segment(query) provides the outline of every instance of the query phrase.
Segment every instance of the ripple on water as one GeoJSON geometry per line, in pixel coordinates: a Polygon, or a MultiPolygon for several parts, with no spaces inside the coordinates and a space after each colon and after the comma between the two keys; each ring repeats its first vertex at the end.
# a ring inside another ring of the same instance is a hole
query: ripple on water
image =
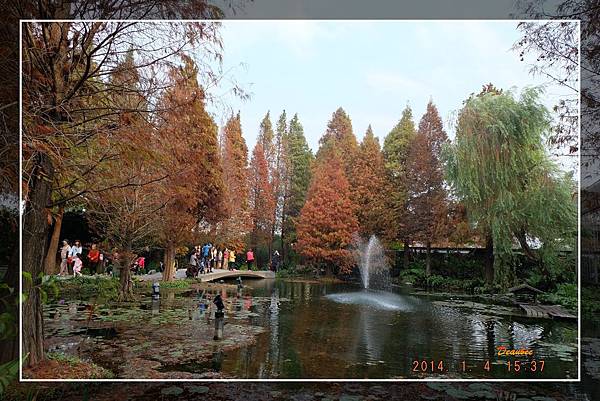
{"type": "Polygon", "coordinates": [[[366,290],[364,291],[343,293],[329,294],[324,297],[339,303],[368,306],[377,309],[392,311],[405,311],[405,312],[414,310],[414,300],[412,303],[409,297],[393,293],[380,291],[372,291],[366,290]]]}

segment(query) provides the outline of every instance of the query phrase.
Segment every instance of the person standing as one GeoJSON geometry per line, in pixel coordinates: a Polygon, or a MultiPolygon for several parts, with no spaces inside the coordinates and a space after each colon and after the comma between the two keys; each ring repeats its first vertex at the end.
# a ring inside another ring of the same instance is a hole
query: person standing
{"type": "Polygon", "coordinates": [[[217,255],[217,264],[216,268],[219,269],[221,269],[222,266],[223,252],[219,247],[217,255]]]}
{"type": "Polygon", "coordinates": [[[138,265],[140,274],[144,274],[145,272],[145,257],[139,257],[137,263],[138,261],[138,265]]]}
{"type": "Polygon", "coordinates": [[[207,242],[202,248],[202,259],[206,262],[208,261],[209,257],[210,246],[207,242]]]}
{"type": "Polygon", "coordinates": [[[236,257],[234,249],[229,252],[229,270],[231,270],[231,271],[235,270],[235,265],[236,257]]]}
{"type": "Polygon", "coordinates": [[[228,270],[229,270],[228,268],[229,256],[229,252],[228,248],[225,248],[223,254],[223,269],[228,270]]]}
{"type": "Polygon", "coordinates": [[[87,258],[89,262],[90,268],[90,273],[93,275],[97,274],[97,270],[99,262],[100,253],[98,249],[97,250],[97,246],[94,242],[94,244],[92,244],[91,248],[87,255],[87,258]]]}
{"type": "Polygon", "coordinates": [[[252,249],[249,249],[247,252],[246,256],[247,264],[247,268],[249,271],[252,270],[253,263],[254,261],[254,255],[252,249]]]}
{"type": "Polygon", "coordinates": [[[78,254],[82,255],[82,248],[81,244],[79,240],[75,240],[74,244],[70,249],[68,255],[68,262],[71,267],[74,266],[74,260],[76,255],[78,254]]]}
{"type": "Polygon", "coordinates": [[[217,259],[218,255],[217,248],[216,246],[212,246],[211,249],[211,262],[212,260],[211,267],[211,273],[214,267],[215,269],[217,264],[217,259]]]}
{"type": "Polygon", "coordinates": [[[83,263],[82,262],[80,253],[78,253],[74,256],[73,263],[73,273],[74,277],[81,276],[83,276],[81,272],[83,263]]]}
{"type": "Polygon", "coordinates": [[[61,261],[59,274],[57,275],[61,276],[68,275],[68,260],[70,248],[71,248],[68,242],[69,241],[65,239],[62,243],[62,246],[60,250],[60,255],[61,261]]]}
{"type": "Polygon", "coordinates": [[[277,272],[280,260],[280,256],[278,251],[276,249],[273,254],[271,266],[273,272],[277,272]]]}
{"type": "Polygon", "coordinates": [[[187,275],[189,277],[196,277],[198,274],[198,254],[197,250],[194,250],[190,257],[189,264],[190,265],[189,272],[187,275]]]}

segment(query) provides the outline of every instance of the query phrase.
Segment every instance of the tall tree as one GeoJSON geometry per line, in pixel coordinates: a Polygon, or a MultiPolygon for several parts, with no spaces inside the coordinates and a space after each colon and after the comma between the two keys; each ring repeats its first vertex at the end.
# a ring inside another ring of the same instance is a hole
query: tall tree
{"type": "Polygon", "coordinates": [[[296,113],[290,121],[289,130],[285,136],[285,173],[283,181],[284,189],[282,219],[282,258],[285,262],[289,261],[291,255],[292,245],[297,241],[297,235],[296,224],[302,208],[306,200],[306,196],[311,180],[311,167],[314,157],[309,147],[305,137],[303,127],[296,113]]]}
{"type": "Polygon", "coordinates": [[[324,266],[329,274],[337,269],[337,273],[344,274],[350,272],[354,261],[353,254],[350,248],[354,234],[358,229],[358,223],[355,214],[355,206],[352,202],[349,195],[349,185],[344,173],[342,164],[336,152],[331,151],[326,155],[322,154],[322,157],[316,165],[306,201],[301,211],[297,226],[297,233],[298,237],[297,246],[298,251],[316,267],[320,268],[324,266]]]}
{"type": "Polygon", "coordinates": [[[226,189],[225,206],[227,218],[217,225],[216,231],[218,238],[236,250],[241,250],[243,246],[243,238],[251,229],[248,200],[248,170],[247,166],[248,154],[247,146],[242,134],[240,114],[238,111],[237,115],[232,115],[225,125],[221,135],[221,154],[224,185],[226,189]]]}
{"type": "Polygon", "coordinates": [[[191,240],[194,232],[203,229],[208,229],[224,216],[224,188],[218,141],[218,133],[217,126],[205,108],[205,94],[197,79],[198,69],[194,61],[187,56],[183,56],[183,66],[170,70],[170,77],[174,82],[168,90],[163,94],[159,116],[163,120],[153,145],[160,155],[162,172],[169,177],[161,183],[155,195],[165,201],[165,207],[157,214],[158,232],[158,242],[165,248],[163,280],[169,281],[173,278],[176,247],[191,240]]]}
{"type": "Polygon", "coordinates": [[[279,210],[278,207],[280,203],[280,185],[281,149],[279,141],[281,139],[279,136],[275,137],[270,118],[270,112],[267,112],[260,125],[260,129],[257,142],[261,144],[263,153],[267,164],[268,172],[267,178],[270,190],[270,195],[271,199],[269,202],[270,210],[272,214],[271,218],[266,221],[270,221],[269,234],[267,241],[266,239],[267,244],[269,264],[272,254],[273,241],[278,225],[279,210]]]}
{"type": "Polygon", "coordinates": [[[413,120],[411,107],[407,106],[404,110],[401,118],[397,124],[386,137],[384,141],[383,150],[385,165],[389,182],[391,188],[387,197],[386,202],[389,215],[389,222],[386,236],[389,242],[402,240],[404,244],[404,267],[408,268],[409,247],[411,234],[408,223],[410,219],[410,214],[407,208],[407,198],[406,164],[410,150],[410,146],[416,135],[416,130],[413,120]]]}
{"type": "Polygon", "coordinates": [[[326,131],[319,141],[320,146],[317,154],[317,158],[321,158],[321,154],[328,154],[330,148],[334,148],[343,164],[344,170],[348,178],[352,165],[354,156],[358,148],[357,138],[354,134],[350,118],[343,108],[339,107],[333,114],[327,125],[326,131]]]}
{"type": "Polygon", "coordinates": [[[539,89],[525,89],[517,100],[511,93],[492,90],[487,87],[480,95],[469,98],[458,116],[456,139],[447,152],[449,181],[456,194],[467,209],[470,219],[493,243],[493,275],[488,270],[488,280],[493,276],[495,284],[505,288],[514,278],[513,245],[515,241],[520,244],[522,252],[538,264],[546,276],[553,277],[552,262],[559,247],[566,244],[574,248],[577,228],[576,206],[572,197],[574,186],[570,177],[560,171],[556,164],[549,158],[544,143],[550,127],[549,113],[539,100],[540,93],[539,89]],[[532,249],[530,242],[537,239],[542,246],[538,249],[532,249]]]}
{"type": "Polygon", "coordinates": [[[359,232],[362,236],[381,235],[387,222],[386,216],[385,199],[388,193],[388,189],[384,162],[378,138],[374,136],[370,124],[361,143],[351,170],[351,176],[355,186],[351,194],[352,199],[357,207],[357,216],[359,224],[359,232]]]}
{"type": "Polygon", "coordinates": [[[272,185],[275,203],[274,214],[274,222],[272,232],[272,238],[275,238],[275,231],[280,231],[282,257],[284,253],[284,246],[283,242],[284,230],[283,226],[284,222],[284,208],[286,197],[286,180],[288,168],[288,157],[286,145],[287,135],[287,124],[285,111],[284,109],[277,122],[274,144],[275,148],[275,155],[274,166],[272,174],[272,185]]]}
{"type": "Polygon", "coordinates": [[[446,231],[448,227],[448,198],[444,185],[444,168],[441,152],[448,139],[444,130],[442,121],[435,105],[430,101],[427,106],[426,112],[421,118],[416,136],[411,144],[406,166],[407,192],[408,197],[407,204],[412,216],[410,223],[411,227],[410,231],[415,239],[425,243],[427,248],[426,269],[426,274],[431,275],[431,260],[430,253],[432,241],[440,240],[446,237],[446,231]]]}
{"type": "MultiPolygon", "coordinates": [[[[251,247],[256,249],[261,245],[267,245],[270,253],[272,241],[271,235],[272,231],[274,217],[275,201],[273,197],[273,190],[269,178],[268,162],[265,156],[262,142],[260,140],[254,148],[249,170],[249,198],[250,214],[252,222],[251,247]]],[[[257,262],[265,262],[263,261],[257,260],[257,262]]]]}

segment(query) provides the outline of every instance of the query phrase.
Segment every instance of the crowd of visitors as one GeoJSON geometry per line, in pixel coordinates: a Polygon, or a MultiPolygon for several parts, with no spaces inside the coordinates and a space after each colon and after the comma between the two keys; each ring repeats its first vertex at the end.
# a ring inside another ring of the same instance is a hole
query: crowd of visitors
{"type": "MultiPolygon", "coordinates": [[[[83,262],[82,256],[83,252],[83,248],[79,240],[75,240],[72,246],[68,239],[63,239],[61,248],[59,249],[60,259],[60,267],[58,275],[61,276],[66,276],[71,274],[74,276],[82,276],[83,262]]],[[[86,256],[91,274],[95,274],[100,272],[100,267],[102,264],[102,272],[104,269],[104,256],[98,249],[96,244],[92,244],[91,247],[86,256]]]]}
{"type": "MultiPolygon", "coordinates": [[[[196,277],[201,274],[213,273],[213,269],[222,269],[232,271],[237,270],[243,262],[238,261],[236,251],[225,246],[216,246],[210,243],[205,243],[207,244],[195,246],[189,257],[188,267],[186,273],[186,277],[196,277]]],[[[253,270],[256,268],[254,250],[248,249],[245,254],[245,263],[248,270],[253,270]]],[[[270,269],[276,272],[278,270],[280,262],[279,251],[274,251],[271,260],[270,269]]]]}
{"type": "MultiPolygon", "coordinates": [[[[86,253],[80,240],[75,240],[72,245],[68,239],[64,239],[59,250],[60,264],[59,276],[82,276],[84,272],[92,275],[101,274],[117,275],[121,267],[121,261],[116,250],[104,252],[94,243],[86,245],[86,253]],[[115,269],[114,264],[119,266],[115,269]]],[[[202,245],[195,246],[189,256],[188,266],[186,272],[186,277],[196,277],[202,274],[212,273],[214,269],[234,271],[239,269],[244,265],[249,270],[254,270],[258,267],[253,249],[248,249],[245,253],[241,253],[241,259],[234,249],[230,249],[226,246],[218,246],[208,242],[202,245]]],[[[146,257],[138,255],[134,257],[129,267],[133,274],[141,274],[148,273],[146,263],[146,257]]],[[[280,261],[279,251],[274,251],[272,255],[269,268],[275,272],[279,269],[280,261]]],[[[161,260],[157,271],[163,271],[163,263],[161,260]]]]}

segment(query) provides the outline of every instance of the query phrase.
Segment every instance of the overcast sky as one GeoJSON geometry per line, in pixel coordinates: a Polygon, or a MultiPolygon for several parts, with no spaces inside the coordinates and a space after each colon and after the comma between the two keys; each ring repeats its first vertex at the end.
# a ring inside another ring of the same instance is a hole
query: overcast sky
{"type": "MultiPolygon", "coordinates": [[[[381,142],[398,121],[407,103],[412,107],[416,125],[422,115],[430,97],[437,106],[443,119],[449,136],[453,138],[452,120],[462,103],[471,93],[480,91],[482,85],[491,82],[499,88],[520,90],[526,86],[543,85],[546,79],[531,77],[527,61],[522,63],[511,47],[520,36],[515,21],[276,21],[224,21],[222,31],[225,50],[224,69],[251,94],[250,100],[244,101],[231,97],[224,99],[235,111],[240,110],[244,136],[250,149],[254,145],[262,117],[270,110],[273,124],[283,109],[291,116],[298,113],[310,146],[314,152],[332,114],[341,105],[349,115],[356,135],[359,141],[370,123],[381,142]]],[[[550,108],[564,89],[550,84],[546,89],[545,103],[550,108]]],[[[216,111],[218,121],[222,124],[226,111],[216,111]]]]}

